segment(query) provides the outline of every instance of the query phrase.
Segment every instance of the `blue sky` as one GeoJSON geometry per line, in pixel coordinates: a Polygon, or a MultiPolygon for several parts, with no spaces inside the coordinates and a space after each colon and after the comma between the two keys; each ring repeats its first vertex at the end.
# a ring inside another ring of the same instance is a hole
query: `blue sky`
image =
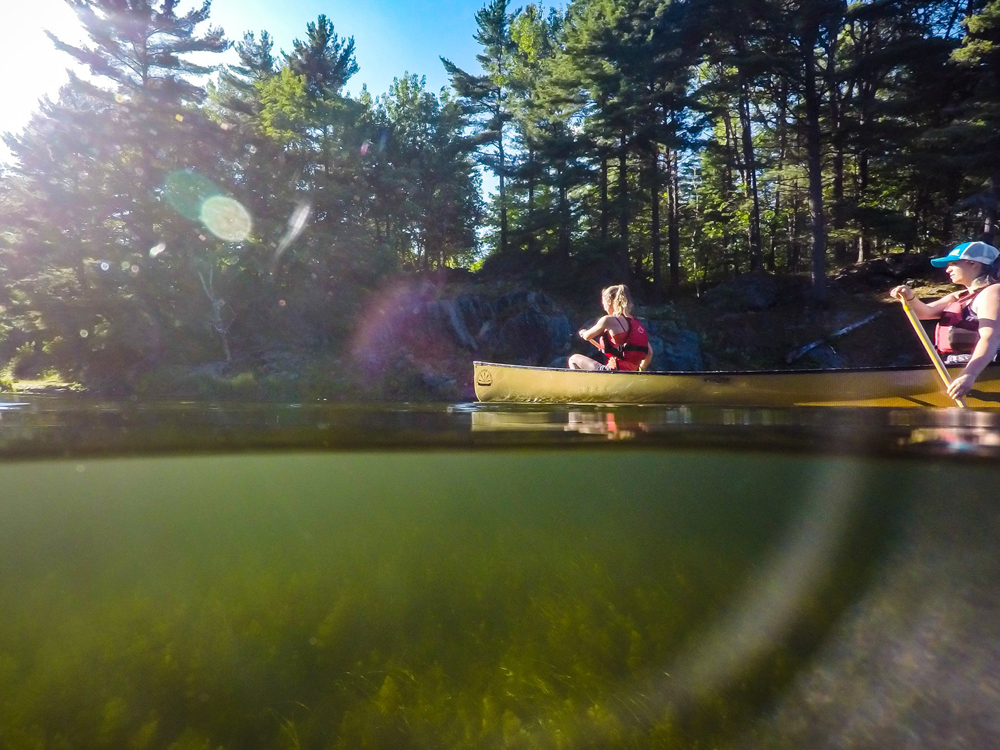
{"type": "Polygon", "coordinates": [[[385,93],[394,78],[407,73],[426,75],[429,87],[434,91],[449,83],[438,57],[445,56],[463,68],[479,70],[474,56],[480,50],[473,37],[476,31],[475,14],[487,0],[362,0],[358,2],[332,2],[321,0],[213,0],[212,21],[224,28],[231,39],[240,40],[245,31],[269,30],[277,48],[290,51],[293,39],[306,37],[306,24],[322,13],[328,16],[340,37],[354,37],[360,73],[348,83],[348,89],[356,95],[364,82],[373,94],[385,93]]]}
{"type": "MultiPolygon", "coordinates": [[[[475,13],[487,0],[360,0],[332,2],[328,0],[213,0],[210,24],[223,27],[231,40],[240,41],[245,31],[270,31],[277,50],[290,51],[294,39],[306,37],[306,24],[325,13],[341,37],[354,37],[360,71],[348,84],[348,90],[356,95],[365,83],[374,95],[386,93],[394,77],[408,73],[426,76],[429,88],[434,91],[449,84],[439,59],[443,55],[467,70],[478,71],[475,13]]],[[[43,96],[54,95],[65,80],[70,57],[55,50],[43,31],[47,28],[66,41],[79,41],[81,34],[75,15],[63,0],[0,0],[0,132],[20,131],[43,96]],[[26,60],[30,60],[30,75],[25,75],[26,60]]],[[[202,0],[180,0],[178,12],[186,12],[202,0]]],[[[9,155],[0,143],[0,162],[9,155]]],[[[512,9],[522,5],[511,3],[512,9]]]]}

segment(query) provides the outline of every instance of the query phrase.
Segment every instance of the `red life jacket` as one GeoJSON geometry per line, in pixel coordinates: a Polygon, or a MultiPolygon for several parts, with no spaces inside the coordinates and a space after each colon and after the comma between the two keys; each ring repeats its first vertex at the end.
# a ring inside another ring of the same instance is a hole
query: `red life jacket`
{"type": "Polygon", "coordinates": [[[964,293],[948,305],[942,313],[935,330],[935,346],[941,354],[951,354],[972,353],[978,340],[979,318],[972,308],[972,303],[976,296],[991,285],[987,285],[971,293],[964,293]]]}
{"type": "Polygon", "coordinates": [[[624,316],[628,328],[624,333],[614,334],[603,333],[598,340],[601,351],[608,355],[607,365],[611,370],[636,371],[649,351],[647,332],[639,321],[628,316],[624,316]]]}

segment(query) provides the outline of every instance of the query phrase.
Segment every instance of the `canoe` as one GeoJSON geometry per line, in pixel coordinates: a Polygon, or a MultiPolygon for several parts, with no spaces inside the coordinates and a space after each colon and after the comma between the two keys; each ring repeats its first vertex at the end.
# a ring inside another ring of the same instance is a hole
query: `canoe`
{"type": "MultiPolygon", "coordinates": [[[[799,371],[715,372],[606,372],[475,362],[473,377],[477,399],[482,402],[639,404],[707,404],[737,406],[864,406],[887,407],[950,407],[956,405],[944,392],[938,376],[932,366],[799,371]]],[[[977,378],[976,387],[966,399],[968,408],[1000,408],[1000,368],[999,364],[990,366],[977,378]]],[[[950,368],[952,378],[961,372],[961,367],[950,368]]]]}

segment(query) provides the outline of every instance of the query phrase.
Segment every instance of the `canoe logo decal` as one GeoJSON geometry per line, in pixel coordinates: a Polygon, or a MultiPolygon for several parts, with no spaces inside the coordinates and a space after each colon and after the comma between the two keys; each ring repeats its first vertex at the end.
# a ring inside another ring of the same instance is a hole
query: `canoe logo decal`
{"type": "Polygon", "coordinates": [[[477,377],[477,385],[486,387],[492,385],[492,377],[491,373],[487,370],[480,370],[477,377]]]}

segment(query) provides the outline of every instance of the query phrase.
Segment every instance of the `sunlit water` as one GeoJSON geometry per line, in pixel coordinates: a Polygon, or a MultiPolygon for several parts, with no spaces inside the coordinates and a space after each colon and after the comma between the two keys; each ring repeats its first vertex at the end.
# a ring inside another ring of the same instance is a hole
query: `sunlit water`
{"type": "Polygon", "coordinates": [[[1000,553],[997,549],[1000,416],[976,411],[631,408],[145,404],[38,398],[0,403],[0,748],[392,748],[991,747],[1000,739],[1000,553]]]}

